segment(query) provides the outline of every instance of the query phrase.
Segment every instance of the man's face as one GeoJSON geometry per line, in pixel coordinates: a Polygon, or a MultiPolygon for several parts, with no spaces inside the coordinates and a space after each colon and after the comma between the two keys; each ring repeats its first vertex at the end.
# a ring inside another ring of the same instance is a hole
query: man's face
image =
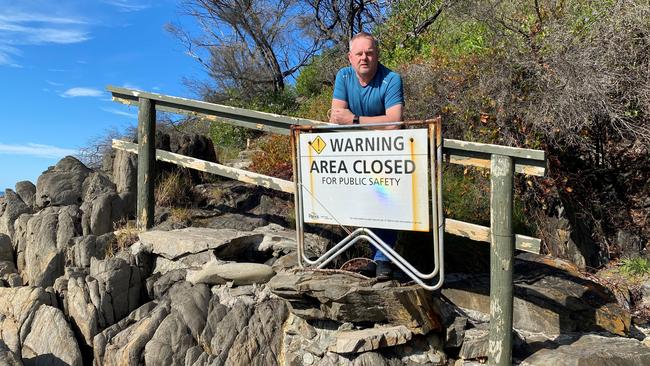
{"type": "Polygon", "coordinates": [[[373,40],[369,38],[361,37],[353,41],[348,56],[351,65],[358,75],[364,78],[372,78],[377,71],[378,59],[378,50],[375,48],[373,40]]]}

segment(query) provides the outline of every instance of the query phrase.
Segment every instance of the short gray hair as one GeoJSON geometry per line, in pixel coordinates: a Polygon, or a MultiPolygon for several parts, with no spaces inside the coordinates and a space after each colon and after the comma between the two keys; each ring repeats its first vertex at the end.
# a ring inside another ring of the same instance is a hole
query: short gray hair
{"type": "Polygon", "coordinates": [[[352,43],[357,39],[362,38],[367,38],[372,40],[373,41],[373,45],[377,50],[378,48],[378,42],[376,38],[371,34],[363,31],[360,31],[351,38],[349,42],[349,49],[353,48],[352,47],[352,43]]]}

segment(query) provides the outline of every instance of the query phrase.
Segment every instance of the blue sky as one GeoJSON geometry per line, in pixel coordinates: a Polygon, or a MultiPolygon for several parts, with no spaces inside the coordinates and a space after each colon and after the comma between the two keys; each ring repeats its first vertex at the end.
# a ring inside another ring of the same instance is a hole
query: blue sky
{"type": "Polygon", "coordinates": [[[111,101],[105,86],[114,85],[192,98],[197,97],[182,82],[183,78],[203,78],[204,74],[198,63],[185,54],[182,44],[164,29],[165,24],[171,22],[191,27],[192,20],[183,16],[177,0],[61,0],[57,1],[27,0],[0,0],[0,155],[0,190],[13,187],[18,180],[29,180],[35,183],[38,176],[65,155],[77,154],[79,149],[111,128],[122,130],[137,123],[137,110],[111,101]]]}

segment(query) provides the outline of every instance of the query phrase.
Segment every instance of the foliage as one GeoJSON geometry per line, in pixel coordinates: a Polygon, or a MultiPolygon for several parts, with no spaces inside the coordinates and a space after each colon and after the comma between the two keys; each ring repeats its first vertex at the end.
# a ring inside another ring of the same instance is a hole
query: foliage
{"type": "Polygon", "coordinates": [[[650,274],[650,260],[644,257],[633,257],[635,258],[625,259],[621,260],[620,268],[622,272],[628,275],[633,276],[639,276],[646,275],[650,274]]]}
{"type": "Polygon", "coordinates": [[[323,87],[320,93],[313,96],[303,101],[300,107],[295,114],[299,117],[321,121],[328,121],[329,119],[328,112],[331,106],[332,101],[333,87],[323,87]]]}
{"type": "Polygon", "coordinates": [[[261,153],[253,156],[250,170],[255,172],[288,180],[292,180],[292,165],[291,156],[292,156],[290,140],[288,136],[278,135],[268,135],[258,141],[258,147],[261,153]]]}
{"type": "MultiPolygon", "coordinates": [[[[489,170],[475,169],[452,165],[446,165],[443,171],[443,208],[444,216],[467,222],[490,227],[490,193],[489,170]]],[[[516,195],[513,207],[513,229],[516,234],[531,235],[535,230],[534,224],[528,218],[521,198],[516,195]]]]}
{"type": "Polygon", "coordinates": [[[186,205],[190,202],[191,186],[192,188],[191,179],[181,170],[175,170],[171,172],[165,172],[156,185],[154,194],[156,205],[163,207],[182,206],[186,205]]]}
{"type": "Polygon", "coordinates": [[[185,45],[189,54],[202,64],[219,92],[234,88],[248,97],[262,95],[268,92],[281,92],[285,87],[285,79],[298,71],[322,46],[322,38],[314,36],[313,25],[306,19],[310,16],[301,10],[304,4],[298,0],[275,1],[269,0],[183,0],[186,12],[195,18],[203,33],[196,35],[191,34],[186,30],[174,25],[167,25],[168,30],[179,38],[185,45]]]}
{"type": "Polygon", "coordinates": [[[347,65],[347,61],[346,52],[340,47],[335,47],[326,51],[319,55],[313,57],[310,64],[304,67],[296,79],[296,92],[299,97],[311,97],[320,93],[323,89],[334,85],[336,74],[340,68],[347,65]]]}

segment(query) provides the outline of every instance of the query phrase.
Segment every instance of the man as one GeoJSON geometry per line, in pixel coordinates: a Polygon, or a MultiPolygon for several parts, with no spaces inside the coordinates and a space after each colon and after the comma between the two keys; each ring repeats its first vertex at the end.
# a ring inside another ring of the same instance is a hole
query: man
{"type": "MultiPolygon", "coordinates": [[[[351,65],[342,69],[337,73],[333,95],[330,118],[330,122],[344,125],[355,124],[365,124],[402,121],[402,113],[404,102],[401,77],[378,62],[379,51],[376,39],[368,33],[360,32],[350,40],[348,58],[351,65]]],[[[389,260],[382,252],[377,250],[372,245],[376,267],[376,277],[380,279],[387,279],[393,274],[389,260]]],[[[375,229],[374,232],[387,244],[393,246],[397,236],[395,230],[375,229]]]]}

